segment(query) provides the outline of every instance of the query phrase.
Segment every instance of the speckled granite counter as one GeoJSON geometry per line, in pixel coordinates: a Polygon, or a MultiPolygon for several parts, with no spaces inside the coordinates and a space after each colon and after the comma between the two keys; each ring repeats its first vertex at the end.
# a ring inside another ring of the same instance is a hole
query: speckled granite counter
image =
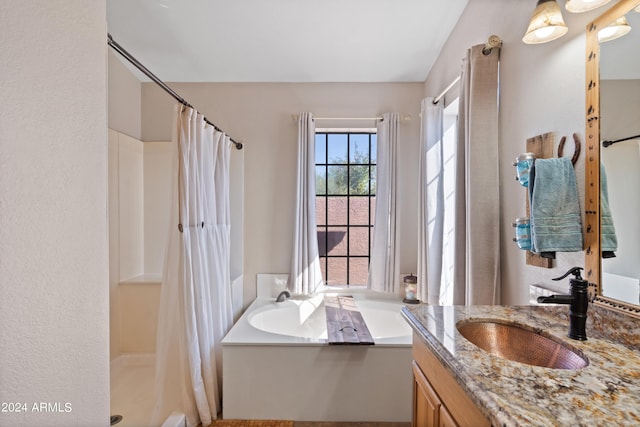
{"type": "Polygon", "coordinates": [[[454,306],[446,307],[421,305],[403,307],[403,315],[443,365],[495,426],[640,426],[640,321],[594,306],[589,306],[587,328],[588,341],[580,342],[567,338],[568,324],[568,306],[454,306]],[[499,319],[540,329],[561,339],[582,352],[590,360],[587,367],[577,370],[550,369],[513,362],[490,355],[465,339],[456,329],[456,322],[468,319],[499,319]]]}

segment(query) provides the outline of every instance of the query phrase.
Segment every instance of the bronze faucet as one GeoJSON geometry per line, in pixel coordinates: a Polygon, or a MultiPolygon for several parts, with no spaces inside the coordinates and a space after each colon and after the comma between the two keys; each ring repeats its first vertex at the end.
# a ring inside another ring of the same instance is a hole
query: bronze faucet
{"type": "Polygon", "coordinates": [[[582,279],[580,272],[582,267],[574,267],[568,271],[562,276],[551,280],[562,280],[570,274],[575,275],[570,281],[570,295],[561,295],[541,296],[537,298],[537,303],[545,303],[566,304],[570,305],[569,316],[570,320],[568,336],[573,339],[584,341],[587,340],[586,331],[586,326],[588,302],[588,281],[582,279]]]}

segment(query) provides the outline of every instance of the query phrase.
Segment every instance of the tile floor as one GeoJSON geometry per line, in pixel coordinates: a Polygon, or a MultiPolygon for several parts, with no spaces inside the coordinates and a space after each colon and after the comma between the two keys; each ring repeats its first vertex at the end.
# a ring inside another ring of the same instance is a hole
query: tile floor
{"type": "Polygon", "coordinates": [[[294,422],[294,427],[410,427],[412,423],[408,422],[389,422],[385,423],[375,422],[351,422],[347,423],[343,422],[294,422]]]}

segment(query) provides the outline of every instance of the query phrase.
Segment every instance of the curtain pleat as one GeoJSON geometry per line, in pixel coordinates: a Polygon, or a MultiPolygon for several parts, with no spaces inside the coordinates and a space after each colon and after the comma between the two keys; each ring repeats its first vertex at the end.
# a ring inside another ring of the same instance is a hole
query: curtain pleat
{"type": "Polygon", "coordinates": [[[444,246],[445,202],[444,189],[445,171],[443,153],[443,102],[433,105],[433,97],[423,99],[421,106],[421,133],[419,167],[418,243],[418,265],[417,269],[418,285],[418,298],[433,305],[440,305],[441,298],[444,246]]]}
{"type": "Polygon", "coordinates": [[[397,194],[397,148],[399,129],[399,113],[384,113],[382,121],[378,123],[377,132],[376,203],[369,271],[367,284],[369,288],[376,291],[399,294],[401,290],[399,284],[400,279],[399,264],[399,234],[397,230],[396,200],[397,194]]]}
{"type": "Polygon", "coordinates": [[[461,78],[456,155],[456,186],[455,255],[454,304],[474,305],[485,304],[498,304],[500,300],[500,221],[498,128],[499,49],[493,49],[487,56],[483,52],[483,44],[469,49],[463,63],[461,78]]]}
{"type": "Polygon", "coordinates": [[[173,146],[174,180],[171,220],[163,276],[158,324],[156,359],[156,400],[151,425],[160,425],[172,411],[185,412],[188,426],[209,425],[221,409],[222,339],[233,324],[230,282],[229,163],[231,142],[228,136],[219,132],[204,121],[204,117],[193,109],[177,105],[175,111],[173,146]]]}
{"type": "Polygon", "coordinates": [[[321,272],[317,237],[316,206],[315,197],[316,193],[315,154],[315,126],[312,113],[304,112],[299,115],[298,128],[298,145],[297,178],[294,235],[291,266],[287,286],[290,291],[297,294],[312,294],[322,285],[323,281],[321,272]]]}

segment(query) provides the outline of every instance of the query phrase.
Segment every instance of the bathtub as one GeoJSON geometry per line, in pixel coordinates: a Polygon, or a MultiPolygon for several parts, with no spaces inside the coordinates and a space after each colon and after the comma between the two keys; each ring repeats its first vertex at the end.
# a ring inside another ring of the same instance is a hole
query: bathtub
{"type": "Polygon", "coordinates": [[[340,345],[328,345],[323,300],[325,295],[335,295],[335,292],[320,293],[310,298],[292,298],[277,304],[273,298],[258,298],[249,307],[223,340],[223,417],[227,419],[273,419],[303,421],[334,421],[411,422],[412,391],[411,354],[411,328],[400,316],[401,300],[369,291],[349,290],[341,293],[353,296],[375,342],[374,346],[340,345]]]}

